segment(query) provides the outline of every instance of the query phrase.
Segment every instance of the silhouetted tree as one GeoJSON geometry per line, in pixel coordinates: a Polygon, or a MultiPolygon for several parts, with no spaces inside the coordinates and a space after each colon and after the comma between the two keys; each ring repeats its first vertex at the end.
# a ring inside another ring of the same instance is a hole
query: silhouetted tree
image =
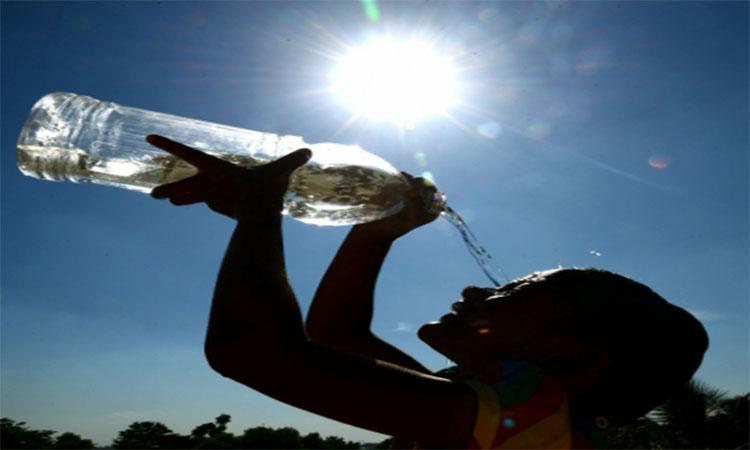
{"type": "Polygon", "coordinates": [[[627,425],[608,430],[606,439],[608,448],[619,449],[665,449],[672,448],[671,441],[662,426],[649,417],[642,417],[627,425]]]}
{"type": "Polygon", "coordinates": [[[226,431],[226,426],[231,420],[231,416],[230,416],[226,414],[222,414],[215,418],[215,422],[217,425],[217,429],[222,432],[226,431]]]}
{"type": "Polygon", "coordinates": [[[5,449],[26,449],[30,448],[41,449],[94,449],[94,444],[92,440],[84,439],[79,435],[74,433],[68,432],[63,433],[55,439],[54,436],[57,432],[50,430],[33,430],[29,429],[24,422],[16,422],[7,418],[2,418],[0,421],[0,448],[5,449]]]}
{"type": "Polygon", "coordinates": [[[655,415],[673,441],[674,447],[685,448],[744,448],[748,445],[748,407],[747,396],[743,396],[727,399],[726,394],[699,381],[691,381],[666,402],[655,410],[655,415]]]}
{"type": "Polygon", "coordinates": [[[699,381],[693,380],[681,388],[665,403],[654,409],[650,415],[639,419],[631,424],[608,431],[607,443],[610,448],[689,449],[697,448],[710,449],[730,449],[749,448],[750,406],[748,400],[750,394],[727,399],[726,394],[699,381]]]}
{"type": "Polygon", "coordinates": [[[189,437],[176,434],[164,424],[156,422],[143,421],[145,422],[134,422],[125,430],[119,432],[118,436],[111,445],[115,448],[124,449],[169,449],[188,448],[193,447],[189,437]]]}
{"type": "Polygon", "coordinates": [[[325,446],[326,445],[325,449],[358,449],[361,447],[359,443],[348,441],[336,436],[329,436],[324,439],[325,446]]]}
{"type": "Polygon", "coordinates": [[[655,409],[654,414],[658,422],[660,422],[670,437],[679,448],[711,448],[709,442],[713,440],[709,428],[709,417],[719,413],[721,406],[721,402],[725,397],[723,393],[717,389],[712,388],[701,382],[692,380],[681,388],[666,402],[655,409]]]}
{"type": "Polygon", "coordinates": [[[25,422],[16,422],[7,418],[2,418],[0,421],[0,448],[7,449],[24,449],[43,448],[48,449],[53,447],[54,442],[53,437],[56,431],[46,430],[32,430],[28,429],[25,422]]]}
{"type": "Polygon", "coordinates": [[[267,427],[262,426],[245,429],[243,435],[238,438],[238,442],[242,449],[301,449],[301,438],[299,433],[295,428],[288,427],[277,430],[267,427]]]}
{"type": "Polygon", "coordinates": [[[750,393],[743,395],[734,397],[723,401],[721,405],[721,413],[713,418],[714,423],[716,427],[716,433],[724,437],[727,440],[723,442],[727,448],[735,448],[750,449],[750,393]]]}
{"type": "Polygon", "coordinates": [[[289,427],[275,429],[274,432],[276,443],[273,448],[282,449],[302,449],[301,440],[301,435],[295,428],[289,427]]]}
{"type": "Polygon", "coordinates": [[[272,429],[264,426],[254,427],[246,429],[241,436],[238,437],[238,442],[243,449],[251,449],[272,448],[274,438],[272,429]]]}
{"type": "Polygon", "coordinates": [[[324,440],[319,433],[315,432],[306,435],[301,438],[301,448],[308,450],[318,450],[327,449],[326,444],[324,440]]]}
{"type": "Polygon", "coordinates": [[[88,439],[84,439],[79,435],[74,433],[68,432],[64,432],[56,438],[53,448],[58,449],[91,449],[95,448],[93,441],[88,439]]]}
{"type": "Polygon", "coordinates": [[[392,448],[396,438],[390,437],[376,444],[372,449],[390,449],[392,448]]]}
{"type": "Polygon", "coordinates": [[[237,438],[232,434],[226,432],[227,425],[231,420],[231,416],[226,414],[222,414],[215,418],[214,423],[206,423],[199,426],[192,430],[191,435],[191,439],[194,444],[194,448],[200,449],[205,448],[225,449],[238,448],[237,438]]]}
{"type": "Polygon", "coordinates": [[[300,435],[299,431],[291,427],[286,427],[275,429],[262,426],[260,427],[249,428],[237,439],[238,448],[249,449],[295,449],[318,450],[328,450],[357,449],[361,448],[360,443],[345,440],[340,437],[334,436],[321,437],[319,433],[311,433],[304,436],[300,435]]]}
{"type": "Polygon", "coordinates": [[[135,448],[154,449],[160,448],[169,449],[179,448],[248,449],[357,449],[361,447],[359,443],[348,441],[336,436],[321,437],[318,433],[312,433],[303,437],[294,427],[271,428],[264,426],[249,428],[239,437],[227,432],[227,426],[231,419],[231,415],[221,414],[212,422],[199,425],[192,430],[189,436],[183,436],[176,434],[163,424],[156,422],[136,422],[130,425],[128,429],[120,432],[117,439],[113,442],[113,447],[125,449],[135,448]]]}

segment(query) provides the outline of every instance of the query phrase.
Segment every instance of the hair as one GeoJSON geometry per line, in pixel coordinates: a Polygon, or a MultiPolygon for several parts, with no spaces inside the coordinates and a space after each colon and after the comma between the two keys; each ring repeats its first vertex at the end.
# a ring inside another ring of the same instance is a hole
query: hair
{"type": "Polygon", "coordinates": [[[602,370],[600,380],[591,393],[570,406],[578,413],[606,417],[613,426],[621,425],[636,419],[668,399],[675,391],[688,382],[700,365],[708,345],[708,336],[700,322],[684,309],[671,304],[646,286],[633,280],[611,272],[589,268],[585,269],[564,269],[535,273],[500,289],[504,290],[528,283],[528,286],[543,286],[562,298],[572,300],[575,309],[567,328],[586,342],[594,343],[607,349],[610,363],[602,370]]]}

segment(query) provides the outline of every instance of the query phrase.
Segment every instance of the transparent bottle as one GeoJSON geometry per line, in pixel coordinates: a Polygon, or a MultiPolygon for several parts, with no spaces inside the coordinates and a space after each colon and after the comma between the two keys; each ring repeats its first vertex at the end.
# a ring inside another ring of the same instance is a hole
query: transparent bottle
{"type": "MultiPolygon", "coordinates": [[[[328,143],[306,144],[301,137],[260,132],[123,106],[72,93],[56,92],[42,97],[32,108],[21,131],[17,144],[17,164],[22,174],[41,179],[107,185],[147,193],[157,186],[185,178],[197,173],[193,166],[144,142],[148,134],[158,134],[239,165],[248,167],[272,161],[300,148],[311,148],[312,159],[292,174],[284,205],[284,213],[303,222],[318,225],[347,225],[377,220],[402,210],[404,193],[409,189],[409,183],[391,164],[357,146],[328,143]]],[[[440,192],[431,197],[423,199],[430,208],[437,211],[458,229],[470,252],[489,279],[499,287],[498,275],[505,276],[459,215],[445,203],[445,196],[440,192]]]]}
{"type": "Polygon", "coordinates": [[[45,180],[100,184],[148,193],[156,186],[188,177],[197,172],[193,166],[146,143],[145,135],[158,134],[239,165],[252,166],[272,161],[300,148],[311,148],[313,159],[293,173],[285,200],[284,213],[303,222],[319,225],[346,225],[377,220],[399,211],[403,207],[402,198],[409,185],[400,172],[387,162],[357,146],[331,143],[307,144],[299,137],[254,131],[118,105],[81,95],[59,92],[46,95],[34,105],[21,131],[17,144],[17,164],[23,174],[45,180]]]}

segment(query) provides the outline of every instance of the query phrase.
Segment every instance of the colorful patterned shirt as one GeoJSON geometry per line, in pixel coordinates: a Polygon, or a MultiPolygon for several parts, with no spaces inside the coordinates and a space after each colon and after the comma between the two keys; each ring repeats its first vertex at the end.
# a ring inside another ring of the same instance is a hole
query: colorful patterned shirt
{"type": "Polygon", "coordinates": [[[469,449],[552,449],[595,448],[601,445],[601,431],[587,425],[594,422],[587,420],[573,420],[570,413],[567,395],[558,384],[539,367],[526,363],[515,361],[501,361],[491,367],[478,377],[464,382],[474,390],[478,397],[478,411],[469,449]]]}

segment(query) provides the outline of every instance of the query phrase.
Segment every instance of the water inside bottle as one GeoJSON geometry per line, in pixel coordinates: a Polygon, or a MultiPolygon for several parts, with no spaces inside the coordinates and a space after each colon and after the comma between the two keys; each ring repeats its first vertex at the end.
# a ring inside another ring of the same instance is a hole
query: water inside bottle
{"type": "Polygon", "coordinates": [[[294,218],[304,222],[319,225],[343,225],[370,222],[390,215],[400,209],[404,192],[408,189],[408,185],[401,177],[369,167],[353,165],[324,165],[310,161],[293,173],[285,201],[285,212],[294,218]]]}
{"type": "Polygon", "coordinates": [[[476,237],[471,231],[466,223],[460,215],[455,210],[444,204],[441,216],[448,220],[459,232],[466,245],[468,250],[486,276],[497,288],[504,284],[497,280],[500,276],[504,279],[506,283],[510,281],[500,267],[495,263],[491,254],[481,245],[476,237]]]}
{"type": "Polygon", "coordinates": [[[17,149],[17,164],[23,174],[37,178],[54,181],[69,181],[77,183],[92,183],[112,186],[145,193],[149,193],[153,187],[185,178],[197,173],[196,169],[187,163],[172,156],[155,154],[140,159],[104,158],[90,154],[80,149],[19,145],[17,149]]]}

